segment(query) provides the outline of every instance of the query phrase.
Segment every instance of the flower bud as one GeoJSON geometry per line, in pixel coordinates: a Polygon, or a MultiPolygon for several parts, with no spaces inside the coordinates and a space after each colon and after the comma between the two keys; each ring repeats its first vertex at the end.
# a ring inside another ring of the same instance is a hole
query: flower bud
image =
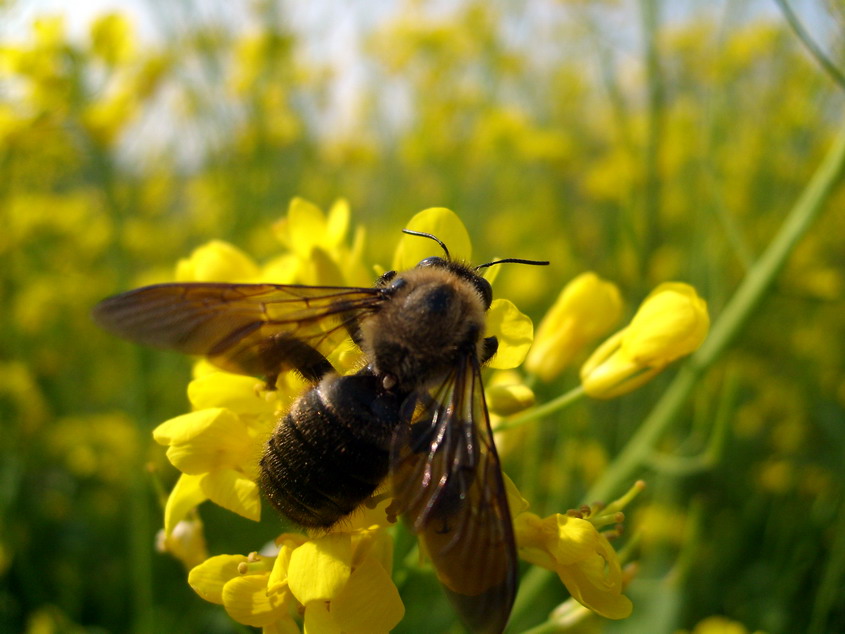
{"type": "Polygon", "coordinates": [[[620,293],[615,285],[598,277],[595,273],[589,272],[580,275],[568,283],[542,321],[526,361],[526,369],[546,382],[557,376],[588,343],[605,333],[621,317],[622,303],[620,293]]]}
{"type": "Polygon", "coordinates": [[[702,344],[709,330],[709,318],[705,301],[698,296],[694,288],[684,283],[671,282],[659,285],[643,302],[628,327],[616,333],[601,345],[581,367],[582,386],[587,394],[595,398],[611,398],[631,391],[641,386],[675,360],[692,353],[702,344]]]}

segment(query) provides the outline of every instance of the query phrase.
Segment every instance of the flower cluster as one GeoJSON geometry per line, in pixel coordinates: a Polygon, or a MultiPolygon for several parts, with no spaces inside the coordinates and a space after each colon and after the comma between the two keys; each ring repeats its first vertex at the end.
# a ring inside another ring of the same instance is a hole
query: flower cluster
{"type": "MultiPolygon", "coordinates": [[[[279,376],[274,390],[267,390],[257,379],[223,372],[201,360],[187,391],[193,411],[160,424],[153,433],[156,441],[167,447],[167,458],[182,473],[166,502],[164,528],[159,547],[172,552],[190,566],[189,583],[202,598],[222,605],[235,621],[277,632],[296,632],[300,619],[307,632],[387,632],[401,620],[405,610],[392,579],[392,538],[388,529],[393,518],[385,514],[386,501],[369,510],[359,510],[341,524],[321,534],[284,533],[275,539],[271,551],[246,555],[219,555],[206,559],[201,523],[195,507],[207,500],[249,519],[259,520],[262,504],[256,480],[261,452],[277,421],[306,388],[304,380],[292,371],[279,376]]],[[[177,277],[189,281],[282,281],[286,283],[351,284],[364,268],[361,259],[364,233],[359,229],[352,247],[345,244],[350,212],[344,202],[335,203],[328,216],[306,201],[295,199],[286,218],[275,225],[275,233],[289,251],[262,267],[234,246],[215,240],[177,264],[177,277]]],[[[632,603],[624,596],[621,564],[605,535],[597,529],[621,521],[621,503],[602,513],[595,509],[543,518],[527,511],[528,505],[507,480],[519,552],[523,559],[556,572],[575,600],[604,617],[618,619],[629,615],[632,603]]],[[[583,344],[597,337],[622,310],[617,288],[589,273],[576,279],[563,293],[540,328],[541,342],[528,366],[546,378],[556,373],[583,344]]],[[[500,347],[488,365],[497,371],[490,386],[491,409],[507,415],[532,405],[534,395],[513,370],[526,356],[533,339],[532,321],[507,300],[496,298],[489,310],[486,335],[496,335],[500,347]]],[[[448,244],[452,258],[469,261],[472,246],[465,228],[454,212],[435,207],[416,215],[408,224],[409,229],[434,234],[448,244]]],[[[415,236],[402,236],[392,264],[397,271],[410,268],[430,254],[431,245],[415,236]]],[[[329,357],[339,371],[350,372],[361,366],[360,354],[346,345],[329,357]]],[[[645,317],[636,317],[628,331],[636,331],[645,317]]]]}

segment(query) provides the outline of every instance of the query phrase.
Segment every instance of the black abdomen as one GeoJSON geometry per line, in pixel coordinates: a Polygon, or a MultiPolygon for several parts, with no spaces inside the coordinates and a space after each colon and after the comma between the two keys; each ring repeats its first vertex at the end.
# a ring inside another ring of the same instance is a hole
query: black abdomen
{"type": "Polygon", "coordinates": [[[400,397],[383,389],[381,381],[369,373],[347,376],[330,375],[300,398],[279,424],[269,440],[261,461],[260,485],[267,498],[284,516],[305,527],[329,527],[353,511],[372,494],[388,473],[390,440],[399,421],[400,397]]]}

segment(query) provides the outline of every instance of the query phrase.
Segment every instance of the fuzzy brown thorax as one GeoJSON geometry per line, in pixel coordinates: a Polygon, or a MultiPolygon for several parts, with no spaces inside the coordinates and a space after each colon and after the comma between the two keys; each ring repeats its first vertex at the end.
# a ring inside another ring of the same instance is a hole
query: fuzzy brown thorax
{"type": "Polygon", "coordinates": [[[390,281],[391,298],[379,311],[361,322],[362,348],[375,374],[395,378],[400,390],[428,384],[454,367],[456,358],[469,350],[480,357],[485,324],[486,307],[483,298],[468,276],[476,274],[469,268],[461,267],[462,276],[455,273],[456,265],[450,263],[449,267],[418,267],[405,272],[390,281]]]}

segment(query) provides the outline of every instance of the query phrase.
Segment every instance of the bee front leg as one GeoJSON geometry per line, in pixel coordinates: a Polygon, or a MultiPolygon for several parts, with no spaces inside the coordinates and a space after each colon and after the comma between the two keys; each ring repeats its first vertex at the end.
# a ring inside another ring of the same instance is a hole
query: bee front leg
{"type": "Polygon", "coordinates": [[[495,336],[485,337],[482,343],[482,351],[480,361],[483,364],[490,360],[494,356],[498,349],[498,340],[495,336]]]}

